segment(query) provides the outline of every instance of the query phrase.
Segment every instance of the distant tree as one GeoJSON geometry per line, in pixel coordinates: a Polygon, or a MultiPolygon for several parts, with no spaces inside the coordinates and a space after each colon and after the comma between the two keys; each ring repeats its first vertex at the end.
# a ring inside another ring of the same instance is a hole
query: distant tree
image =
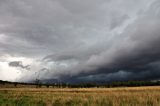
{"type": "Polygon", "coordinates": [[[49,88],[49,84],[46,84],[46,87],[49,88]]]}
{"type": "Polygon", "coordinates": [[[36,79],[35,84],[36,84],[36,88],[40,88],[42,85],[39,79],[36,79]]]}
{"type": "Polygon", "coordinates": [[[14,83],[14,86],[17,87],[17,84],[19,83],[14,83]]]}

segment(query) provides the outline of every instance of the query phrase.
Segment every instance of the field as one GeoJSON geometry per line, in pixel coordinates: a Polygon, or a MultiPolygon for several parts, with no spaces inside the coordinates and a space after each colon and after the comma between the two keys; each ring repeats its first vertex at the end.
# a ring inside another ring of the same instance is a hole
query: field
{"type": "Polygon", "coordinates": [[[154,87],[144,87],[116,88],[0,88],[0,106],[160,106],[160,87],[156,86],[154,87]]]}

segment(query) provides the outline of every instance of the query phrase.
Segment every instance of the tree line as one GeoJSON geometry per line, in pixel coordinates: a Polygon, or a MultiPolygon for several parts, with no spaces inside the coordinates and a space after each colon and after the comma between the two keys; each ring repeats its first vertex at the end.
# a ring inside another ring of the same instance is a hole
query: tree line
{"type": "Polygon", "coordinates": [[[87,82],[85,83],[70,84],[68,83],[59,83],[61,82],[57,83],[43,83],[39,80],[37,80],[33,83],[23,83],[17,82],[1,81],[0,79],[0,83],[2,86],[6,84],[11,84],[15,86],[13,87],[17,87],[17,85],[32,85],[38,88],[44,87],[49,88],[49,87],[60,88],[90,88],[94,87],[101,88],[106,88],[121,87],[132,87],[147,86],[158,86],[160,85],[160,81],[124,81],[124,82],[122,81],[116,82],[96,83],[95,82],[91,83],[92,82],[88,83],[87,82]]]}

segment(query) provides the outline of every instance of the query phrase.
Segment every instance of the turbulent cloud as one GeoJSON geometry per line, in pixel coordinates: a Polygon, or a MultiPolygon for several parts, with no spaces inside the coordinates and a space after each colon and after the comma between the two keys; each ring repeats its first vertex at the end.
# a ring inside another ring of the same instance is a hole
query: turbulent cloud
{"type": "Polygon", "coordinates": [[[160,78],[159,64],[160,60],[160,42],[160,2],[157,0],[151,0],[146,2],[146,0],[139,0],[139,2],[132,0],[114,0],[116,1],[108,0],[87,0],[83,2],[79,0],[33,0],[6,0],[4,1],[0,1],[0,61],[4,60],[4,55],[9,55],[9,57],[16,58],[11,60],[8,59],[10,68],[20,67],[18,68],[26,69],[30,68],[31,71],[22,73],[17,80],[22,81],[34,80],[38,76],[34,73],[39,73],[39,77],[41,80],[48,79],[55,79],[70,82],[75,81],[79,82],[84,81],[101,81],[130,80],[143,79],[141,80],[156,79],[160,78]],[[29,66],[21,64],[28,61],[24,59],[32,59],[26,63],[31,65],[29,66]],[[26,58],[19,61],[15,59],[21,57],[26,58]]]}

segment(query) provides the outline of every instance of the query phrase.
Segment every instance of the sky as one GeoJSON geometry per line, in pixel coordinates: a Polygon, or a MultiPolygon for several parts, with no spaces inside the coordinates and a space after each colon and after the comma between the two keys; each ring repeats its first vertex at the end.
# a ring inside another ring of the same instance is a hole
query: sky
{"type": "Polygon", "coordinates": [[[139,80],[160,80],[160,0],[84,0],[86,1],[78,0],[0,0],[0,80],[15,81],[33,81],[37,79],[44,80],[48,79],[53,80],[57,80],[65,82],[83,82],[114,81],[139,80]]]}

